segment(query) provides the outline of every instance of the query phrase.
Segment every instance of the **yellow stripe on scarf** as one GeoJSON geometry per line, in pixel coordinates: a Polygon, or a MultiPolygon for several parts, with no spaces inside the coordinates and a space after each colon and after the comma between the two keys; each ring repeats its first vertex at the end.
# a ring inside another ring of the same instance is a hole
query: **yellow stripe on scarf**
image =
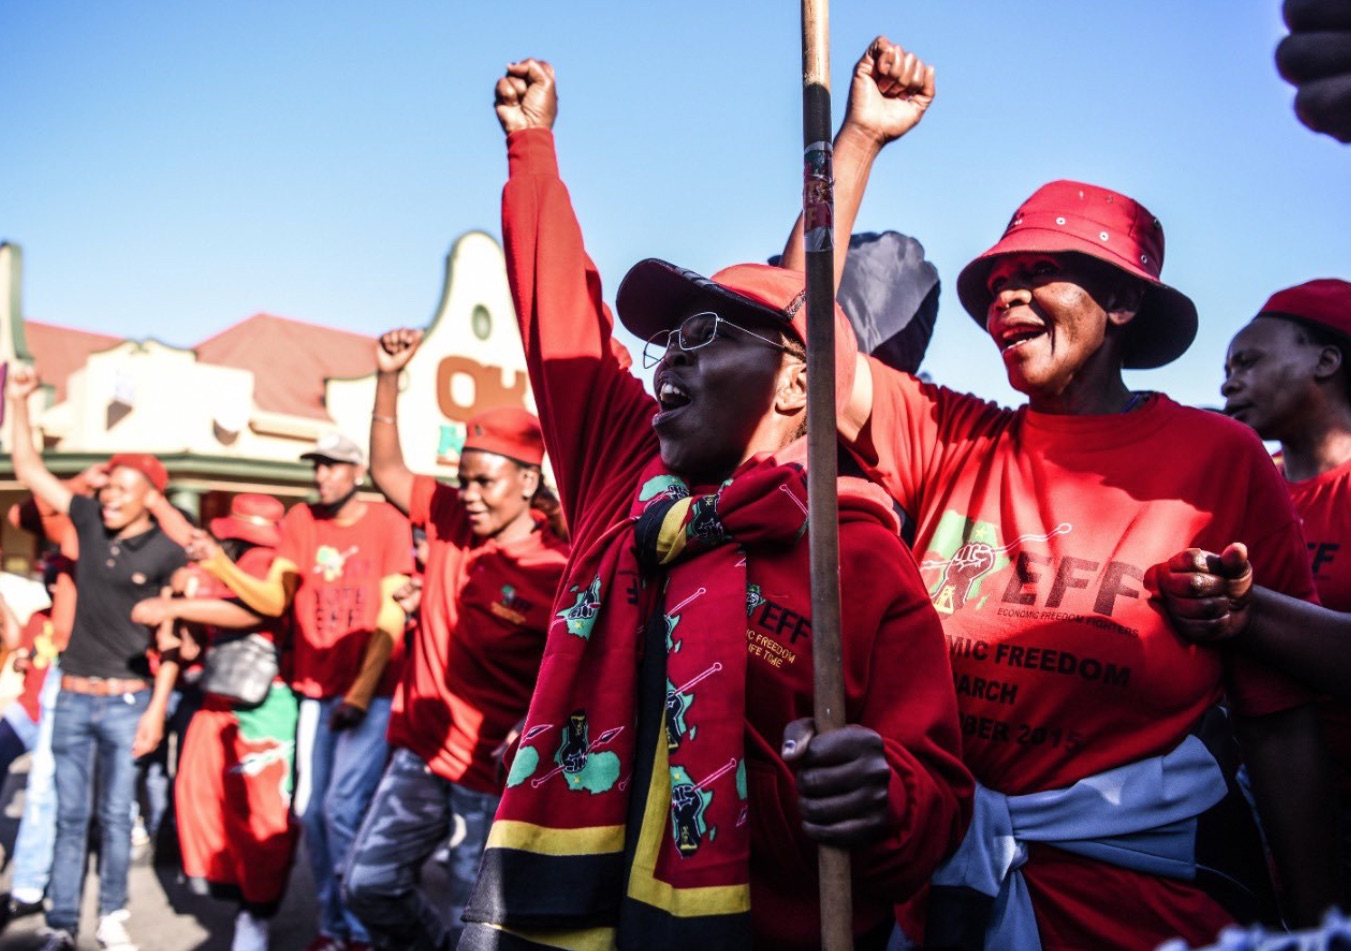
{"type": "Polygon", "coordinates": [[[671,831],[671,778],[665,730],[659,732],[651,781],[628,885],[629,897],[657,908],[673,916],[683,918],[748,913],[751,905],[749,884],[677,888],[655,877],[655,868],[665,838],[671,831]]]}
{"type": "Polygon", "coordinates": [[[660,565],[666,565],[676,560],[684,549],[686,541],[685,522],[690,507],[694,499],[688,496],[674,503],[664,515],[658,536],[657,549],[660,565]]]}
{"type": "Polygon", "coordinates": [[[521,850],[545,855],[564,856],[607,854],[621,852],[624,847],[626,826],[622,825],[589,827],[571,829],[547,827],[520,821],[498,820],[491,825],[486,848],[503,848],[521,850]]]}
{"type": "Polygon", "coordinates": [[[498,925],[490,924],[486,927],[509,934],[543,948],[560,949],[560,951],[612,951],[615,947],[615,928],[599,928],[581,929],[574,931],[540,932],[513,929],[498,925]]]}

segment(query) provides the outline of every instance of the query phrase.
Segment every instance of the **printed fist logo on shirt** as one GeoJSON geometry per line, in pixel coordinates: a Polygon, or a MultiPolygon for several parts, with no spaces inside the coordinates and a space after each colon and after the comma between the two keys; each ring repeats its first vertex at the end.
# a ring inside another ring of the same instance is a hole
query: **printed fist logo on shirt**
{"type": "MultiPolygon", "coordinates": [[[[937,581],[928,588],[932,602],[939,613],[950,615],[966,606],[968,600],[979,597],[981,579],[1009,564],[1008,552],[1026,542],[1044,542],[1055,536],[1069,533],[1074,527],[1064,522],[1048,533],[1022,535],[1007,543],[999,544],[999,530],[993,523],[971,520],[957,512],[949,511],[942,517],[926,558],[920,565],[922,573],[942,572],[937,581]]],[[[977,610],[985,603],[983,598],[976,604],[977,610]]]]}
{"type": "Polygon", "coordinates": [[[330,545],[320,545],[316,551],[313,573],[322,574],[325,582],[330,583],[342,577],[347,559],[358,550],[355,545],[342,552],[330,545]]]}

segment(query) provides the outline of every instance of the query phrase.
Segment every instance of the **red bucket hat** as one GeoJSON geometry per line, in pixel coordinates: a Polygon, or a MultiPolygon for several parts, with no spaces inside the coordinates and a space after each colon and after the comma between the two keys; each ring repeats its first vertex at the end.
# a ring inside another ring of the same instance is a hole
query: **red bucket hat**
{"type": "Polygon", "coordinates": [[[542,462],[544,451],[542,431],[536,416],[524,410],[515,408],[499,408],[479,412],[466,423],[466,439],[461,452],[476,450],[503,456],[528,466],[539,466],[542,462]]]}
{"type": "MultiPolygon", "coordinates": [[[[646,259],[633,266],[622,281],[615,299],[621,321],[628,330],[645,341],[661,330],[673,329],[687,316],[705,307],[733,320],[736,311],[749,311],[781,324],[805,345],[807,335],[804,273],[757,263],[732,265],[707,278],[659,259],[646,259]]],[[[836,402],[839,407],[845,406],[853,386],[857,342],[851,324],[837,302],[834,307],[836,343],[836,402]]]]}
{"type": "Polygon", "coordinates": [[[1184,353],[1195,337],[1198,322],[1195,304],[1185,295],[1159,280],[1165,251],[1162,225],[1144,206],[1122,194],[1090,184],[1061,180],[1040,187],[1014,214],[1000,241],[966,266],[958,277],[957,288],[962,305],[983,329],[992,297],[987,288],[988,274],[997,256],[1022,252],[1076,252],[1098,259],[1146,282],[1148,288],[1130,333],[1124,364],[1126,368],[1145,369],[1165,365],[1184,353]]]}
{"type": "Polygon", "coordinates": [[[133,469],[144,475],[157,491],[163,493],[167,485],[167,471],[161,462],[153,455],[144,453],[118,453],[111,457],[108,463],[110,468],[123,467],[133,469]]]}
{"type": "Polygon", "coordinates": [[[1259,311],[1258,316],[1286,318],[1322,326],[1351,339],[1351,283],[1337,279],[1318,279],[1279,291],[1270,298],[1259,311]]]}
{"type": "Polygon", "coordinates": [[[285,512],[284,505],[275,498],[259,494],[245,493],[233,496],[229,516],[212,519],[209,525],[210,533],[218,539],[238,539],[269,548],[276,548],[280,540],[279,523],[285,512]]]}

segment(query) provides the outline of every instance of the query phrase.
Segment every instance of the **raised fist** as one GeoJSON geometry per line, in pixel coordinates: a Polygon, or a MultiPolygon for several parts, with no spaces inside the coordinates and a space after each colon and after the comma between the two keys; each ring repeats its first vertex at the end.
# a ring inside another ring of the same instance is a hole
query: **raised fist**
{"type": "Polygon", "coordinates": [[[382,373],[397,373],[405,367],[417,350],[423,338],[423,331],[405,328],[388,331],[380,337],[376,352],[378,370],[382,373]]]}
{"type": "Polygon", "coordinates": [[[6,388],[8,397],[12,400],[17,401],[24,400],[39,388],[40,380],[34,367],[22,365],[17,365],[10,368],[6,388]]]}
{"type": "Polygon", "coordinates": [[[935,77],[934,68],[880,35],[873,41],[855,66],[850,88],[842,134],[850,131],[864,135],[882,145],[904,135],[920,121],[935,96],[935,77]]]}
{"type": "Polygon", "coordinates": [[[504,132],[509,133],[528,128],[552,129],[557,111],[557,97],[553,67],[545,61],[529,58],[507,66],[505,76],[497,81],[495,92],[495,110],[504,132]]]}
{"type": "Polygon", "coordinates": [[[1330,135],[1344,143],[1351,143],[1351,0],[1284,0],[1284,17],[1291,32],[1276,49],[1276,64],[1282,76],[1297,87],[1294,109],[1300,121],[1312,130],[1330,135]]]}

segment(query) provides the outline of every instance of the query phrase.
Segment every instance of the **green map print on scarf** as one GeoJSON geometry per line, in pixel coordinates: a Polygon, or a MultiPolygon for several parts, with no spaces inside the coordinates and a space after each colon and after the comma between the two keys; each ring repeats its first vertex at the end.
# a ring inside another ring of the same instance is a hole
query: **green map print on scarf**
{"type": "Polygon", "coordinates": [[[679,478],[669,474],[654,477],[646,482],[640,490],[638,497],[640,502],[647,502],[663,494],[676,501],[689,496],[688,486],[679,478]]]}
{"type": "MultiPolygon", "coordinates": [[[[598,748],[611,742],[624,728],[619,726],[603,732],[594,743],[589,740],[589,727],[585,710],[578,710],[571,714],[559,749],[553,758],[567,780],[569,790],[596,793],[607,792],[619,779],[620,763],[618,755],[612,752],[597,752],[598,748]]],[[[547,774],[542,779],[532,780],[532,785],[542,785],[552,774],[547,774]]]]}
{"type": "Polygon", "coordinates": [[[709,827],[704,816],[714,796],[713,790],[707,788],[729,771],[738,768],[737,789],[739,796],[743,788],[743,774],[738,760],[734,759],[697,784],[682,766],[674,765],[670,766],[671,784],[671,806],[673,841],[680,855],[686,857],[695,854],[706,839],[711,842],[716,838],[717,826],[709,827]]]}
{"type": "Polygon", "coordinates": [[[578,593],[574,605],[555,615],[564,621],[568,632],[585,640],[589,640],[601,605],[601,580],[599,574],[584,591],[575,585],[570,588],[570,593],[578,593]]]}
{"type": "Polygon", "coordinates": [[[940,614],[951,615],[973,601],[976,611],[983,607],[986,599],[980,596],[984,577],[1001,569],[1010,563],[1005,548],[1000,545],[998,529],[993,523],[972,520],[960,513],[949,510],[940,519],[921,566],[921,572],[939,572],[938,578],[928,589],[934,607],[940,614]]]}
{"type": "Polygon", "coordinates": [[[663,616],[666,626],[666,633],[665,644],[668,654],[679,653],[683,642],[674,639],[674,632],[681,619],[679,612],[695,600],[707,593],[707,588],[700,586],[691,595],[683,600],[668,612],[663,608],[663,616]]]}
{"type": "MultiPolygon", "coordinates": [[[[542,776],[531,780],[531,788],[538,788],[562,773],[566,779],[570,790],[603,793],[612,788],[619,777],[620,763],[618,755],[607,751],[598,752],[599,748],[613,741],[624,730],[622,726],[606,730],[593,742],[589,740],[589,727],[585,709],[572,712],[563,733],[562,743],[554,756],[555,768],[542,776]]],[[[540,761],[539,752],[534,746],[525,746],[525,741],[552,728],[546,725],[531,728],[523,737],[506,782],[509,787],[518,786],[535,773],[540,761]]]]}
{"type": "Polygon", "coordinates": [[[697,732],[697,726],[687,723],[687,715],[696,698],[693,689],[700,682],[722,670],[723,666],[720,662],[716,662],[708,668],[678,687],[668,677],[664,722],[668,745],[668,752],[678,749],[682,741],[686,738],[693,740],[697,732]]]}

